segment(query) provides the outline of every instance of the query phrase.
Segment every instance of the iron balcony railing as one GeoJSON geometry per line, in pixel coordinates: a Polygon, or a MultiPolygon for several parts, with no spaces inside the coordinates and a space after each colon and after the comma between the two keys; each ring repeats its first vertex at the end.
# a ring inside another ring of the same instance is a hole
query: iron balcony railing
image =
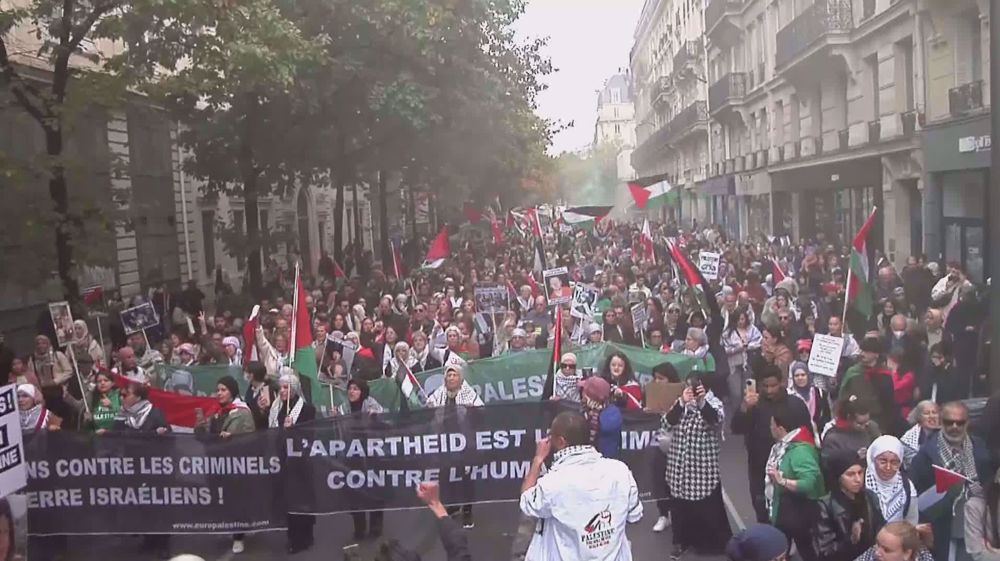
{"type": "Polygon", "coordinates": [[[780,67],[786,65],[813,45],[816,41],[830,33],[848,31],[853,28],[853,18],[850,0],[817,0],[790,23],[779,31],[776,38],[776,65],[780,67]]]}
{"type": "Polygon", "coordinates": [[[727,74],[709,87],[709,106],[712,111],[717,111],[732,103],[738,103],[744,96],[746,92],[746,73],[738,72],[727,74]]]}

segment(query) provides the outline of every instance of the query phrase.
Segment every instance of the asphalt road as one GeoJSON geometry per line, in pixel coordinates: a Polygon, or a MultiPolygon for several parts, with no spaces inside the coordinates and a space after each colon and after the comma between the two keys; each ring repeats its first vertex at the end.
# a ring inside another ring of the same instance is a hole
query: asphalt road
{"type": "MultiPolygon", "coordinates": [[[[173,536],[172,554],[188,553],[197,555],[208,561],[262,561],[280,559],[311,561],[340,561],[344,559],[342,548],[352,542],[353,526],[349,515],[334,515],[318,518],[315,530],[315,546],[308,551],[292,556],[286,554],[284,532],[265,532],[246,536],[246,552],[238,555],[231,554],[231,540],[227,535],[173,536]]],[[[476,527],[468,532],[473,559],[477,561],[509,561],[512,541],[518,525],[518,510],[516,504],[512,502],[475,506],[476,527]]],[[[721,464],[724,492],[731,525],[735,531],[745,523],[753,523],[753,514],[747,490],[746,471],[746,457],[741,437],[728,436],[722,447],[721,464]]],[[[445,555],[440,545],[432,515],[425,510],[387,512],[385,519],[384,538],[395,538],[405,546],[419,552],[424,561],[444,561],[445,555]]],[[[64,559],[75,561],[151,560],[155,557],[139,552],[140,538],[125,536],[74,536],[69,539],[69,553],[64,559]]],[[[671,530],[658,534],[651,531],[658,515],[654,502],[644,504],[644,520],[628,528],[635,560],[667,560],[671,549],[671,530]]],[[[358,561],[373,560],[377,542],[363,542],[358,549],[358,561]]],[[[47,556],[33,546],[29,551],[30,561],[44,560],[47,556]]],[[[689,553],[684,559],[714,559],[689,553]]]]}

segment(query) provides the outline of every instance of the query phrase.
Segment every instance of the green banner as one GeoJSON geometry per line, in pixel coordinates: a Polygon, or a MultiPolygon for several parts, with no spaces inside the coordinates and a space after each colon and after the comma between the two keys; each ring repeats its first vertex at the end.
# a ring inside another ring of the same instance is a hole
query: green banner
{"type": "MultiPolygon", "coordinates": [[[[541,396],[551,357],[551,349],[537,349],[469,362],[465,369],[465,379],[477,392],[485,402],[518,402],[538,400],[541,396]]],[[[640,385],[645,386],[652,378],[652,368],[665,362],[672,363],[682,379],[692,372],[715,370],[710,354],[704,362],[675,353],[664,353],[637,347],[604,342],[600,344],[569,349],[577,355],[578,369],[591,368],[598,375],[613,352],[619,351],[629,359],[640,385]]],[[[184,389],[185,372],[190,374],[194,395],[214,395],[218,378],[230,374],[240,385],[241,393],[246,392],[247,382],[240,368],[228,366],[203,366],[191,367],[161,366],[157,371],[157,385],[166,389],[184,389]]],[[[370,393],[387,411],[398,411],[402,397],[398,386],[393,379],[381,378],[369,382],[370,393]]],[[[347,401],[345,391],[326,385],[312,388],[312,400],[322,414],[330,415],[331,403],[335,406],[347,401]]],[[[415,375],[428,395],[443,383],[444,369],[440,368],[415,375]]],[[[419,404],[411,402],[410,408],[420,408],[419,404]]]]}

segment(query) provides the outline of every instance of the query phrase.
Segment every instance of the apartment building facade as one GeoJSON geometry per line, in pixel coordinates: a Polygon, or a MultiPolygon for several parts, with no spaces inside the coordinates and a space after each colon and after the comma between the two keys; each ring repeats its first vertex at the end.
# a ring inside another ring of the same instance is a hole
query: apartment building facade
{"type": "MultiPolygon", "coordinates": [[[[985,268],[986,215],[989,155],[988,10],[986,2],[971,0],[706,0],[702,7],[706,40],[703,73],[707,77],[710,157],[703,179],[691,189],[702,201],[680,216],[715,222],[742,239],[758,233],[847,244],[875,205],[879,208],[875,245],[898,265],[909,256],[925,253],[931,258],[963,262],[973,278],[982,281],[985,268]]],[[[636,152],[646,153],[682,140],[671,128],[660,128],[641,140],[636,152]]],[[[639,175],[665,170],[652,162],[640,159],[639,175]]],[[[636,45],[644,44],[650,24],[639,21],[636,45]]],[[[644,50],[633,48],[633,67],[645,68],[644,50]]],[[[669,9],[647,6],[650,13],[669,9]]]]}

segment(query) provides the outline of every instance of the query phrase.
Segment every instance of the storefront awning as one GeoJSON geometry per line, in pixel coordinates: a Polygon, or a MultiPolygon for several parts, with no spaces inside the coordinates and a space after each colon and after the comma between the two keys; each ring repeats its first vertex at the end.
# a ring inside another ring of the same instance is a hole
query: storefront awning
{"type": "Polygon", "coordinates": [[[735,178],[731,175],[710,178],[705,181],[700,190],[701,194],[711,196],[732,195],[735,191],[735,178]]]}

